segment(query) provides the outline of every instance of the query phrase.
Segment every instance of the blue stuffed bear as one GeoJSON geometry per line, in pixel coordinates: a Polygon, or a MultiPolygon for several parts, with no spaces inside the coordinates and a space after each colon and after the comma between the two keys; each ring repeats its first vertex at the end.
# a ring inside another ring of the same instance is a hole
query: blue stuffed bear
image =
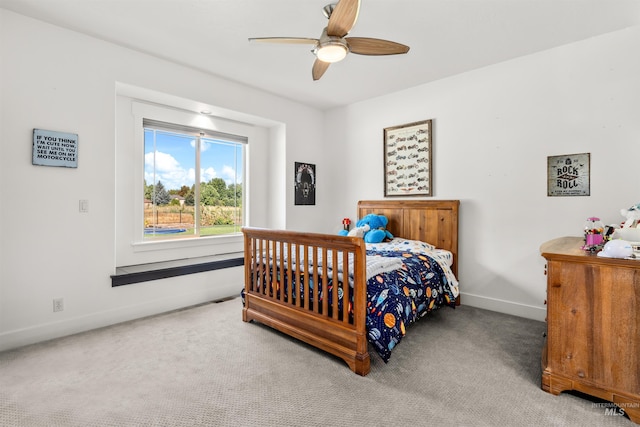
{"type": "Polygon", "coordinates": [[[394,236],[386,229],[389,220],[383,215],[371,214],[367,214],[356,223],[356,227],[352,231],[342,230],[339,233],[340,235],[362,237],[366,243],[379,243],[387,239],[393,239],[394,236]]]}

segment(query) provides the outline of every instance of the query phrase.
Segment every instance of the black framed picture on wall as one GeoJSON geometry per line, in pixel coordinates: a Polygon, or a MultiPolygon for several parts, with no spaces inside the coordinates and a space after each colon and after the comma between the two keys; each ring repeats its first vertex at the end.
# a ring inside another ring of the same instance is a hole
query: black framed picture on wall
{"type": "Polygon", "coordinates": [[[308,163],[295,162],[294,177],[295,199],[295,205],[315,205],[316,179],[316,165],[308,163]]]}

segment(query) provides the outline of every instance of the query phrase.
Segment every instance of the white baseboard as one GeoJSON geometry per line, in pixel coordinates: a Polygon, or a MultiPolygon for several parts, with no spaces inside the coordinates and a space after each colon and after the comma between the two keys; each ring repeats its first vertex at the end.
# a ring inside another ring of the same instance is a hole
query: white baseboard
{"type": "MultiPolygon", "coordinates": [[[[225,297],[238,295],[241,285],[233,284],[226,289],[218,288],[215,296],[199,292],[150,301],[145,303],[94,313],[86,316],[78,317],[7,332],[0,334],[0,351],[12,349],[40,342],[136,319],[207,302],[225,297]]],[[[465,293],[461,293],[461,304],[540,321],[544,321],[546,314],[546,308],[526,305],[512,302],[465,293]]]]}
{"type": "MultiPolygon", "coordinates": [[[[6,332],[0,334],[0,351],[9,350],[36,343],[66,336],[141,318],[221,299],[233,296],[239,296],[242,284],[234,283],[216,287],[215,291],[196,292],[157,299],[143,303],[94,313],[91,314],[6,332]]],[[[242,316],[239,311],[238,317],[242,316]]]]}
{"type": "Polygon", "coordinates": [[[533,306],[492,298],[465,293],[460,293],[461,305],[467,305],[479,308],[502,313],[539,321],[545,321],[546,313],[546,308],[533,306]]]}

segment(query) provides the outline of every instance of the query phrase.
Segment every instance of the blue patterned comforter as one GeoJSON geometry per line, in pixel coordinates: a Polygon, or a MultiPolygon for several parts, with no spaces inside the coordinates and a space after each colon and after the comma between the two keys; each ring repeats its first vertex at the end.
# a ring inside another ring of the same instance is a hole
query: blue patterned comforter
{"type": "Polygon", "coordinates": [[[445,271],[450,267],[437,260],[437,255],[433,256],[426,253],[420,253],[397,251],[379,251],[367,250],[367,256],[397,257],[402,259],[403,267],[397,270],[377,275],[368,280],[367,290],[368,304],[367,327],[369,341],[384,361],[388,362],[392,351],[405,335],[407,326],[411,324],[431,311],[443,306],[455,307],[455,300],[458,294],[457,282],[451,273],[445,271]]]}

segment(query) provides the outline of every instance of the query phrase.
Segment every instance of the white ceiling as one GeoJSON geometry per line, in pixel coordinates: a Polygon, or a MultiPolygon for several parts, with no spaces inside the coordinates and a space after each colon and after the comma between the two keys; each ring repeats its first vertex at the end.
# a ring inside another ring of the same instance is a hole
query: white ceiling
{"type": "Polygon", "coordinates": [[[321,80],[314,82],[310,74],[314,58],[309,45],[292,45],[249,43],[247,38],[277,36],[318,38],[327,21],[321,9],[332,0],[0,0],[0,7],[25,15],[179,63],[322,109],[326,109],[386,94],[496,63],[631,26],[640,24],[640,0],[363,0],[358,21],[349,36],[383,38],[411,46],[407,55],[373,57],[350,54],[344,61],[332,65],[321,80]]]}

